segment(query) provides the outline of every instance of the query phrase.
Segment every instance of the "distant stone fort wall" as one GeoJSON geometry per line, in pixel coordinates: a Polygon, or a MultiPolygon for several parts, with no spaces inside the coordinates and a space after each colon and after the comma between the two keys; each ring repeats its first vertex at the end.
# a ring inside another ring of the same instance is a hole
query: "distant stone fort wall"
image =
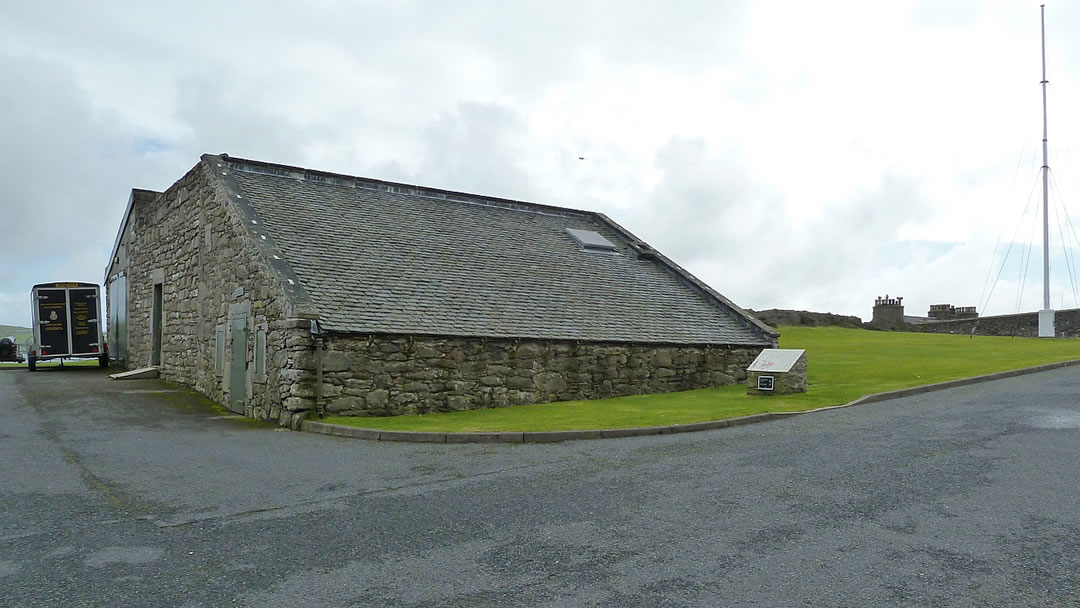
{"type": "Polygon", "coordinates": [[[773,327],[783,326],[806,326],[810,327],[827,326],[835,326],[853,328],[859,328],[863,326],[862,320],[856,316],[851,316],[795,310],[773,309],[756,311],[748,309],[749,313],[759,320],[773,327]]]}
{"type": "MultiPolygon", "coordinates": [[[[873,320],[865,326],[872,329],[907,331],[913,332],[1028,337],[1038,337],[1038,312],[1031,312],[979,317],[975,307],[956,307],[949,304],[931,305],[927,317],[905,317],[901,297],[891,298],[886,295],[875,300],[873,320]]],[[[1066,309],[1055,312],[1055,336],[1060,337],[1080,337],[1080,309],[1066,309]]]]}
{"type": "MultiPolygon", "coordinates": [[[[928,321],[923,323],[909,325],[908,331],[931,333],[969,334],[1024,337],[1038,337],[1038,312],[1027,312],[1014,314],[982,317],[975,319],[962,319],[943,321],[928,321]]],[[[1080,337],[1080,309],[1067,309],[1055,311],[1055,337],[1080,337]]]]}
{"type": "MultiPolygon", "coordinates": [[[[886,296],[875,299],[873,318],[869,323],[863,323],[859,317],[794,310],[772,309],[749,312],[763,322],[772,326],[833,326],[909,332],[1030,337],[1038,337],[1038,312],[1033,312],[979,317],[975,307],[957,307],[947,304],[932,305],[927,317],[904,316],[903,297],[886,296]]],[[[1055,311],[1055,329],[1057,337],[1080,337],[1080,308],[1055,311]]]]}

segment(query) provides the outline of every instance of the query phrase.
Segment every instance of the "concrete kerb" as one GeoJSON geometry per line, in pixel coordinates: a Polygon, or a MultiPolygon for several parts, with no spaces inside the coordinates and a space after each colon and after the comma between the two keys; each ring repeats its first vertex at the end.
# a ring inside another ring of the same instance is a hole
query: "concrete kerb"
{"type": "Polygon", "coordinates": [[[613,438],[691,432],[737,426],[844,408],[883,401],[1067,367],[1080,365],[1080,359],[1077,359],[914,387],[866,395],[844,404],[817,408],[800,412],[768,412],[727,419],[675,425],[588,430],[503,432],[439,432],[393,431],[337,425],[310,420],[304,420],[301,427],[304,431],[337,436],[372,440],[435,443],[539,443],[589,439],[613,438]]]}

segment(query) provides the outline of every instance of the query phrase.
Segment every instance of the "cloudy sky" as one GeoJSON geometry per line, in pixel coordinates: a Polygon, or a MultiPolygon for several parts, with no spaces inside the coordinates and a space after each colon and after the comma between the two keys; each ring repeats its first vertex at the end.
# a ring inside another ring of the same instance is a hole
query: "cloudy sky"
{"type": "MultiPolygon", "coordinates": [[[[1038,1],[972,1],[813,2],[524,0],[232,2],[9,2],[0,23],[0,324],[29,325],[29,289],[34,283],[58,280],[100,282],[131,187],[164,190],[208,152],[604,212],[742,306],[827,311],[869,318],[876,295],[904,296],[908,314],[924,314],[930,304],[978,305],[983,312],[1002,313],[1041,308],[1041,229],[1035,229],[1042,132],[1038,1]]],[[[1080,3],[1050,1],[1047,7],[1052,239],[1053,307],[1078,307],[1069,269],[1080,221],[1080,114],[1080,46],[1080,3]]]]}

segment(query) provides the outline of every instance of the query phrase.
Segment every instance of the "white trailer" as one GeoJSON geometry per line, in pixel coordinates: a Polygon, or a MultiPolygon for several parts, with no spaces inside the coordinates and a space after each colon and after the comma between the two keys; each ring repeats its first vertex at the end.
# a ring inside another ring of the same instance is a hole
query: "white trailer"
{"type": "Polygon", "coordinates": [[[96,284],[76,282],[56,282],[35,285],[32,290],[33,337],[27,359],[28,369],[33,372],[38,361],[68,358],[97,358],[101,367],[108,367],[108,351],[103,335],[100,311],[100,287],[96,284]]]}

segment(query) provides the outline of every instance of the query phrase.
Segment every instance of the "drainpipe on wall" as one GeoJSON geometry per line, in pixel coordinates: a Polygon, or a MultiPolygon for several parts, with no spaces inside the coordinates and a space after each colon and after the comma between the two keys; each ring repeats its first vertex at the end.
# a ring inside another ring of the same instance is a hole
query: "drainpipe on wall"
{"type": "Polygon", "coordinates": [[[315,379],[315,400],[316,416],[320,418],[324,417],[325,411],[322,395],[323,353],[323,334],[317,320],[311,320],[311,333],[314,339],[315,345],[316,381],[315,379]]]}

